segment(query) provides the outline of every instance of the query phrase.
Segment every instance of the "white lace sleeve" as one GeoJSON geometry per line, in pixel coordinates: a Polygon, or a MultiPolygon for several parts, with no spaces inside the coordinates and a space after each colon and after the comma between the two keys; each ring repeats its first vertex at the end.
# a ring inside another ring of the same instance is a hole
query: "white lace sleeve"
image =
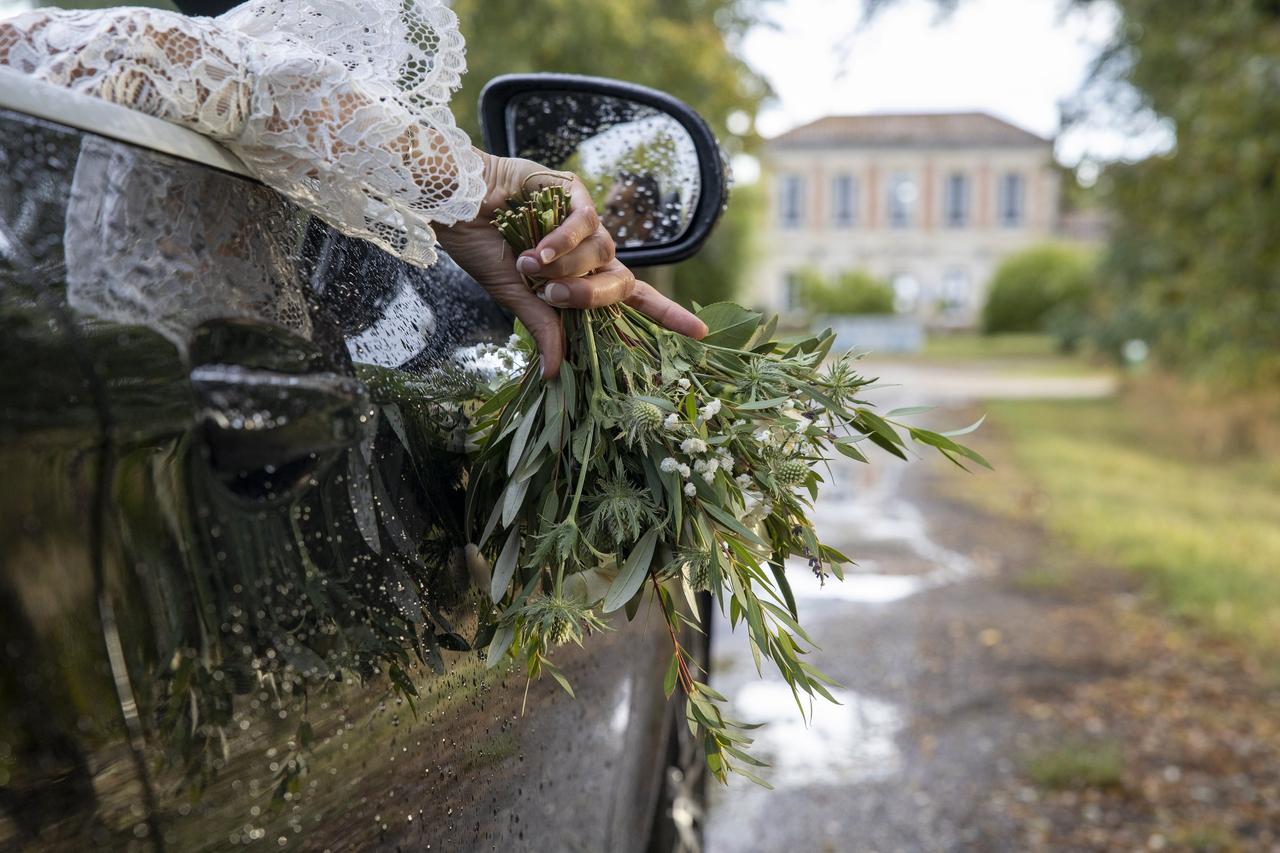
{"type": "Polygon", "coordinates": [[[414,265],[427,266],[435,260],[433,222],[447,225],[476,216],[484,191],[481,162],[447,106],[465,68],[464,47],[454,14],[438,0],[367,0],[356,5],[342,0],[251,0],[218,18],[191,18],[158,10],[132,9],[80,12],[40,10],[0,22],[0,62],[45,80],[118,103],[191,128],[220,141],[236,152],[262,181],[344,233],[371,241],[414,265]]]}

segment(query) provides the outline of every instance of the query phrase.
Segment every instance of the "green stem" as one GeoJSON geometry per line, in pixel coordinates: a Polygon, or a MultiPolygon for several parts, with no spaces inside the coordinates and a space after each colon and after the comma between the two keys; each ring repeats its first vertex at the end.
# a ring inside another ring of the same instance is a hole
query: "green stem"
{"type": "Polygon", "coordinates": [[[586,475],[588,471],[593,442],[596,430],[592,429],[588,434],[584,454],[584,460],[581,465],[573,499],[569,511],[569,519],[576,523],[576,515],[585,483],[586,475]]]}
{"type": "Polygon", "coordinates": [[[599,363],[594,332],[594,328],[590,310],[582,310],[581,315],[584,322],[588,350],[589,364],[591,370],[595,397],[603,397],[602,383],[599,368],[599,363]]]}

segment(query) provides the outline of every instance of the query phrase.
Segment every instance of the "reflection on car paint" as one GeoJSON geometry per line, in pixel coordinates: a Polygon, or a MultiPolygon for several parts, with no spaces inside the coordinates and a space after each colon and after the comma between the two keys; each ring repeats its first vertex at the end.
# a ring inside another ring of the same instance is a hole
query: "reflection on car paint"
{"type": "Polygon", "coordinates": [[[562,660],[580,698],[572,702],[550,682],[528,685],[528,713],[520,715],[524,678],[501,667],[490,670],[466,648],[480,599],[461,564],[460,412],[446,401],[464,371],[443,363],[446,353],[481,336],[502,340],[501,318],[453,268],[382,275],[389,259],[308,224],[285,205],[239,178],[0,111],[0,323],[5,369],[0,377],[0,461],[8,481],[0,517],[0,650],[0,848],[218,849],[258,842],[280,849],[634,849],[647,835],[656,783],[665,771],[666,714],[663,696],[631,688],[660,681],[664,638],[639,617],[562,660]],[[395,333],[419,340],[374,365],[353,364],[350,339],[385,326],[387,309],[403,320],[395,333]],[[430,338],[414,314],[430,313],[449,334],[430,338]],[[414,384],[411,402],[394,391],[407,374],[414,384]]]}

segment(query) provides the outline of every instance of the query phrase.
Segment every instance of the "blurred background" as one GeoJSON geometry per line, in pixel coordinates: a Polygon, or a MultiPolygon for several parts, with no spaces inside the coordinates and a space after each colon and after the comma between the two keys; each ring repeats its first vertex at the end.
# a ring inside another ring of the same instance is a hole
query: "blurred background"
{"type": "MultiPolygon", "coordinates": [[[[622,78],[668,91],[700,110],[717,131],[737,178],[720,230],[699,257],[653,278],[683,301],[731,299],[781,314],[787,335],[832,325],[883,385],[869,399],[881,406],[935,404],[922,422],[953,427],[987,416],[971,442],[994,462],[995,472],[948,471],[940,460],[836,470],[815,514],[822,533],[860,564],[845,583],[800,585],[802,614],[822,648],[814,662],[841,681],[840,706],[814,706],[807,724],[782,682],[758,681],[744,644],[724,630],[715,638],[715,680],[747,719],[770,722],[759,742],[775,792],[740,783],[711,792],[708,842],[711,850],[1280,850],[1280,171],[1280,3],[1275,0],[862,0],[454,0],[468,43],[470,73],[456,106],[464,126],[476,133],[475,98],[494,74],[556,70],[622,78]]],[[[0,15],[25,6],[0,0],[0,15]]]]}

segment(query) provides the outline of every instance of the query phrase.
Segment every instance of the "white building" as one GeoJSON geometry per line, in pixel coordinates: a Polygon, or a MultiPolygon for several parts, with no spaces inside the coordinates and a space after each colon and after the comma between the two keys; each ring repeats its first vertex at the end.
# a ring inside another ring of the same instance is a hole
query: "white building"
{"type": "Polygon", "coordinates": [[[767,142],[764,173],[770,184],[770,207],[752,303],[783,314],[799,311],[797,274],[808,267],[830,277],[848,270],[864,270],[893,283],[900,312],[916,314],[932,325],[965,326],[976,322],[990,277],[1004,256],[1057,234],[1059,215],[1059,176],[1053,164],[1052,142],[984,113],[950,114],[830,116],[799,127],[767,142]]]}

